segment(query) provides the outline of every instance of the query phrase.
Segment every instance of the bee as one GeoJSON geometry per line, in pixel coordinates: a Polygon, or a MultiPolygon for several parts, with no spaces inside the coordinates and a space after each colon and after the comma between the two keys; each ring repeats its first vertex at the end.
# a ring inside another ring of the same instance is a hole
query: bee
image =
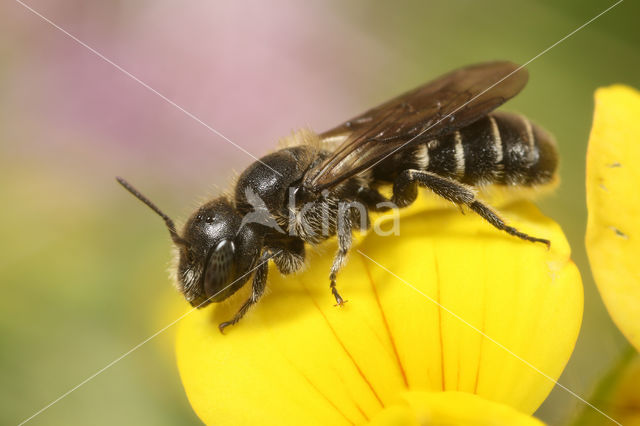
{"type": "Polygon", "coordinates": [[[551,136],[523,116],[494,110],[522,90],[528,79],[527,71],[510,62],[493,62],[469,66],[451,72],[368,111],[324,133],[302,131],[289,138],[296,142],[263,157],[249,166],[238,178],[233,193],[206,202],[193,213],[179,234],[172,220],[148,199],[123,179],[118,178],[119,183],[163,218],[179,254],[177,265],[177,286],[191,305],[198,308],[227,299],[251,279],[251,294],[233,317],[219,325],[219,331],[237,323],[264,293],[267,281],[268,264],[271,260],[283,275],[303,269],[306,245],[316,245],[336,235],[338,246],[329,274],[329,287],[338,307],[346,303],[336,288],[336,280],[352,244],[352,232],[369,226],[368,214],[395,206],[406,207],[415,201],[419,187],[427,188],[436,195],[475,212],[496,228],[523,240],[551,245],[548,240],[531,236],[505,223],[493,208],[477,198],[475,189],[489,184],[507,187],[534,188],[554,182],[558,162],[556,144],[551,136]],[[382,185],[392,185],[393,191],[389,200],[379,192],[382,185]]]}

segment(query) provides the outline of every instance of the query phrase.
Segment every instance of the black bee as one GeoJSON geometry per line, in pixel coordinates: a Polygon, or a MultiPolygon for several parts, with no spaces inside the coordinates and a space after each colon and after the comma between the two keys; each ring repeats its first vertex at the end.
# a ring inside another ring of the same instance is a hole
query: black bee
{"type": "Polygon", "coordinates": [[[521,91],[528,79],[527,71],[510,62],[492,62],[458,69],[366,112],[324,133],[300,132],[291,138],[296,144],[267,155],[250,165],[239,177],[232,196],[222,196],[205,203],[188,219],[181,233],[177,232],[171,219],[124,180],[117,178],[123,186],[162,217],[179,252],[177,271],[178,286],[190,304],[199,308],[226,299],[246,283],[253,273],[251,294],[231,320],[219,324],[219,330],[237,323],[265,292],[269,259],[286,275],[303,268],[306,243],[315,245],[337,234],[338,248],[329,275],[330,289],[339,307],[345,302],[336,289],[336,277],[352,244],[352,230],[368,227],[368,212],[407,206],[416,199],[418,186],[427,187],[438,196],[474,211],[495,227],[524,240],[550,245],[548,240],[530,236],[506,224],[492,208],[476,198],[474,187],[491,184],[514,187],[536,187],[555,180],[557,154],[555,142],[548,134],[522,116],[493,110],[521,91]],[[384,198],[378,190],[384,184],[394,185],[391,199],[384,198]]]}

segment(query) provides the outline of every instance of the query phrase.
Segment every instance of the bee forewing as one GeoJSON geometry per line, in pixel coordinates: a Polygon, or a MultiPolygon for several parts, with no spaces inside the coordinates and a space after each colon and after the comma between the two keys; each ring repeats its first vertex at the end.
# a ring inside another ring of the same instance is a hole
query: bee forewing
{"type": "Polygon", "coordinates": [[[451,133],[478,120],[520,92],[528,80],[528,72],[512,62],[491,62],[458,69],[372,109],[320,135],[322,139],[333,140],[341,137],[346,138],[329,158],[307,172],[304,179],[304,186],[313,191],[317,191],[334,186],[376,164],[388,156],[421,141],[425,141],[451,133]]]}

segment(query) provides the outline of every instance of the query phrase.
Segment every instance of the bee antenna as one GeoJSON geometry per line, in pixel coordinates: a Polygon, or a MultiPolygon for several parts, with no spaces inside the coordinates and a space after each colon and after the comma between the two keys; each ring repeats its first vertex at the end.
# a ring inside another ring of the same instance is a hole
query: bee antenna
{"type": "Polygon", "coordinates": [[[177,245],[187,247],[189,243],[177,234],[174,223],[171,218],[159,209],[156,205],[143,195],[134,187],[121,177],[116,177],[117,182],[121,185],[129,192],[149,207],[163,219],[170,233],[172,241],[177,245]]]}

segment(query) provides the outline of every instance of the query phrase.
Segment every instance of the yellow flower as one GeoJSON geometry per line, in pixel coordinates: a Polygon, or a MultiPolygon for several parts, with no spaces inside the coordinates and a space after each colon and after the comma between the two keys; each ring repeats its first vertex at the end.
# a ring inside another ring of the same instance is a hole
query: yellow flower
{"type": "Polygon", "coordinates": [[[587,157],[587,204],[589,213],[586,240],[586,244],[592,271],[602,297],[614,322],[636,349],[640,350],[640,246],[640,192],[637,186],[640,182],[640,170],[637,163],[640,158],[640,93],[631,88],[618,85],[596,90],[595,109],[587,157]]]}
{"type": "Polygon", "coordinates": [[[453,391],[439,392],[426,392],[414,391],[401,394],[402,402],[385,408],[369,423],[373,426],[408,425],[445,425],[492,425],[501,424],[506,425],[539,426],[544,424],[533,417],[524,414],[507,405],[493,402],[470,393],[453,391]]]}
{"type": "Polygon", "coordinates": [[[531,415],[547,396],[562,371],[574,347],[582,318],[583,296],[579,272],[570,259],[570,248],[559,226],[536,210],[528,201],[502,208],[503,217],[523,231],[552,241],[550,251],[543,245],[525,242],[496,230],[477,216],[449,208],[427,211],[421,206],[410,207],[400,220],[400,235],[384,237],[371,233],[358,242],[339,278],[339,290],[348,302],[342,309],[334,306],[327,277],[335,246],[329,243],[310,255],[308,271],[295,276],[281,277],[274,268],[270,270],[269,293],[244,320],[221,336],[217,324],[231,316],[241,301],[240,296],[227,303],[192,313],[180,324],[177,340],[178,367],[189,399],[198,416],[207,424],[306,424],[330,425],[371,423],[380,424],[539,424],[531,415]]]}

